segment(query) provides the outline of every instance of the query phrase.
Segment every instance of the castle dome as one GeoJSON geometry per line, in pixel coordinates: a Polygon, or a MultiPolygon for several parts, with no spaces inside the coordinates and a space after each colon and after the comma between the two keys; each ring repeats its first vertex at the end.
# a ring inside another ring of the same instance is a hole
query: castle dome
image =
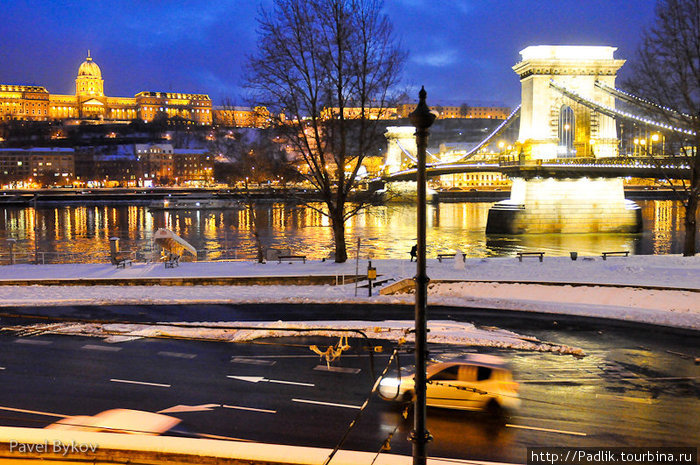
{"type": "Polygon", "coordinates": [[[88,55],[86,59],[80,66],[78,72],[78,77],[83,76],[88,76],[102,79],[101,78],[101,71],[99,67],[92,59],[88,50],[88,55]]]}

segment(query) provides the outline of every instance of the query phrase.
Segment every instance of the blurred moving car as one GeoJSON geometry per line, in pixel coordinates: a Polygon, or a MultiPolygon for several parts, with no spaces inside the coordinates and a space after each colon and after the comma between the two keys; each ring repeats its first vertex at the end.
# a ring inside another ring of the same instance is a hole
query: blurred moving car
{"type": "Polygon", "coordinates": [[[92,416],[73,416],[67,417],[45,427],[45,429],[80,431],[103,432],[110,432],[132,434],[159,435],[182,435],[182,432],[175,427],[181,423],[180,419],[171,416],[139,410],[121,409],[111,409],[92,416]]]}
{"type": "MultiPolygon", "coordinates": [[[[519,385],[513,379],[511,371],[506,367],[504,360],[497,356],[477,354],[451,361],[432,364],[427,367],[426,402],[427,406],[463,410],[482,410],[498,415],[505,410],[513,410],[519,408],[520,402],[518,393],[519,385]]],[[[386,400],[404,403],[411,402],[415,395],[414,373],[403,376],[383,378],[379,386],[379,395],[386,400]]]]}

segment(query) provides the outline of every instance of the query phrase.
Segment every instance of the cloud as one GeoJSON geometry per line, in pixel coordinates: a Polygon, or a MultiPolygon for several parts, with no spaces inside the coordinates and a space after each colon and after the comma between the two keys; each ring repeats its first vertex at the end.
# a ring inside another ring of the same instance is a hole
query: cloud
{"type": "Polygon", "coordinates": [[[435,52],[425,53],[417,53],[411,56],[411,61],[419,65],[437,67],[445,67],[456,63],[459,57],[458,51],[453,49],[435,49],[435,52]]]}

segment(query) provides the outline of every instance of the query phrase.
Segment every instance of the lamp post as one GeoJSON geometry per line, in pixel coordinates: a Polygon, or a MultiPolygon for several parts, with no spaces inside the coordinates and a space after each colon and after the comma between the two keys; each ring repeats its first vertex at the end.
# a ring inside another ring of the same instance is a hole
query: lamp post
{"type": "Polygon", "coordinates": [[[650,140],[650,156],[653,156],[653,143],[658,142],[659,138],[659,134],[657,133],[655,133],[651,135],[650,140]]]}
{"type": "Polygon", "coordinates": [[[39,232],[38,215],[37,205],[38,193],[36,193],[33,199],[34,221],[34,246],[35,264],[39,265],[38,246],[38,240],[39,240],[38,236],[39,232]]]}
{"type": "Polygon", "coordinates": [[[430,111],[426,103],[426,92],[423,87],[419,93],[419,104],[409,117],[412,124],[416,128],[417,160],[417,273],[415,279],[416,284],[415,305],[415,386],[414,421],[414,429],[411,434],[411,439],[413,443],[413,465],[425,465],[427,456],[426,449],[426,444],[431,438],[426,426],[426,371],[427,349],[427,326],[426,321],[427,289],[428,279],[426,271],[426,154],[429,133],[428,129],[434,122],[436,115],[430,111]]]}

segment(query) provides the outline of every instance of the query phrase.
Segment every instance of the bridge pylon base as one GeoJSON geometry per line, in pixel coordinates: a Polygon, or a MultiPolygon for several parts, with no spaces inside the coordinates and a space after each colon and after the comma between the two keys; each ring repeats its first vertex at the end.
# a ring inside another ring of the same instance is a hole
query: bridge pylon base
{"type": "Polygon", "coordinates": [[[642,232],[641,210],[637,204],[625,199],[622,179],[586,178],[570,179],[536,178],[530,179],[514,178],[511,193],[511,198],[497,203],[489,210],[486,229],[486,234],[536,234],[559,233],[637,233],[642,232]]]}

